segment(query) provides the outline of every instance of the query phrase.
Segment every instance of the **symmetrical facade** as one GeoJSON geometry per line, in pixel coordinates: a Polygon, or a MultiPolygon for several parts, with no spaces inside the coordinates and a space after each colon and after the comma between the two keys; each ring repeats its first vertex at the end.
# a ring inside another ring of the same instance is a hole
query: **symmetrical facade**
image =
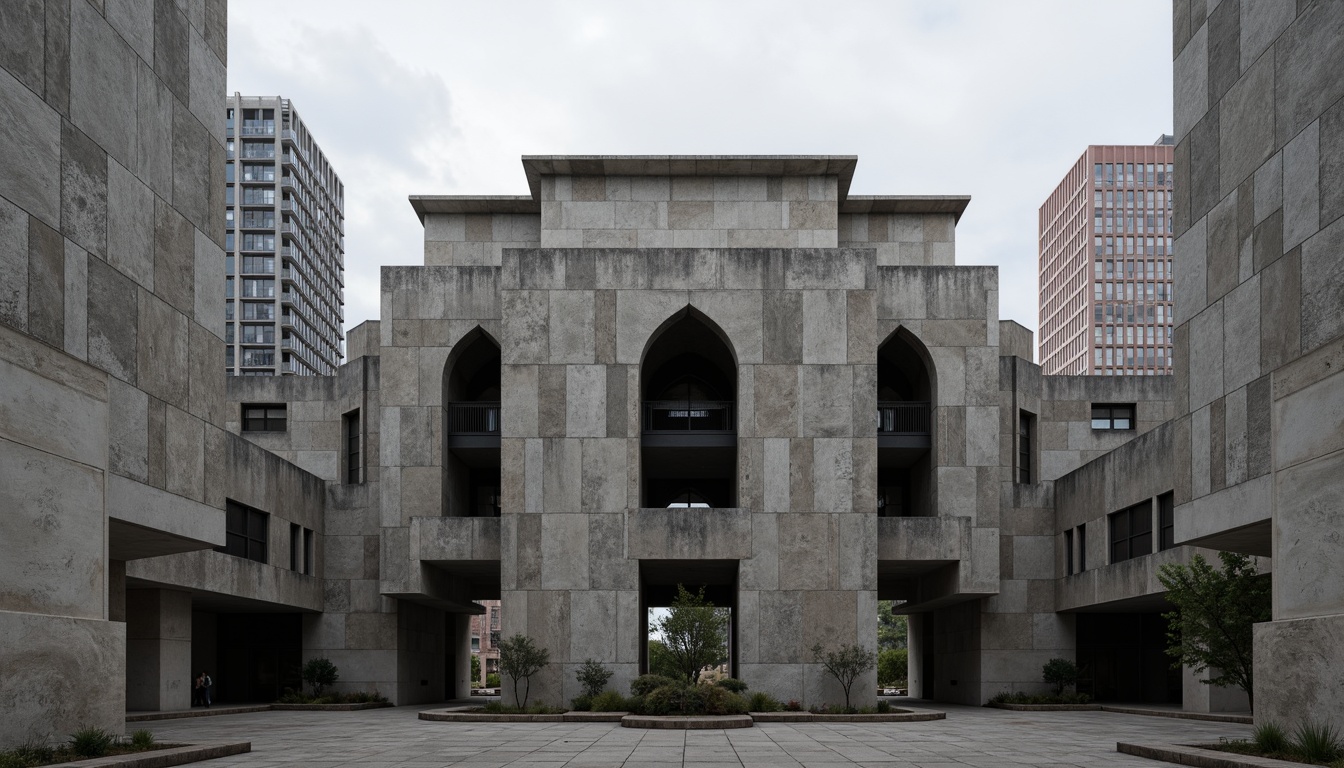
{"type": "Polygon", "coordinates": [[[1041,364],[1047,374],[1128,375],[1161,375],[1170,373],[1172,333],[1172,236],[1173,140],[1165,135],[1151,146],[1090,146],[1039,210],[1039,316],[1041,364]]]}
{"type": "MultiPolygon", "coordinates": [[[[815,643],[876,645],[878,599],[896,599],[910,616],[911,693],[974,705],[1003,690],[1042,688],[1040,665],[1058,655],[1083,662],[1083,689],[1104,700],[1169,702],[1197,711],[1246,707],[1244,697],[1170,670],[1161,650],[1159,566],[1220,548],[1251,552],[1275,580],[1274,620],[1257,628],[1257,717],[1283,722],[1344,712],[1334,675],[1344,662],[1344,583],[1337,532],[1344,463],[1344,270],[1340,270],[1344,105],[1344,3],[1175,2],[1177,97],[1174,225],[1180,257],[1174,376],[1048,375],[1031,362],[1031,332],[999,317],[997,269],[954,264],[954,239],[966,197],[850,195],[855,157],[524,157],[528,196],[412,198],[425,230],[424,264],[383,268],[381,317],[350,332],[348,360],[328,376],[223,377],[224,182],[224,3],[155,6],[149,14],[76,1],[0,4],[0,105],[0,265],[0,669],[0,739],[9,744],[90,724],[121,730],[125,709],[185,709],[192,671],[210,670],[222,701],[266,701],[295,685],[304,658],[331,658],[346,690],[377,690],[401,705],[433,702],[468,692],[473,618],[499,599],[501,635],[529,634],[554,662],[533,681],[533,698],[559,704],[578,693],[573,671],[588,656],[610,665],[621,688],[645,667],[646,616],[680,584],[699,587],[733,614],[731,671],[755,689],[817,705],[841,694],[806,650],[815,643]]],[[[877,683],[871,674],[854,688],[863,704],[877,683]]]]}
{"type": "Polygon", "coordinates": [[[229,375],[256,376],[283,375],[332,375],[341,362],[343,333],[344,187],[289,99],[278,97],[247,97],[234,93],[225,110],[226,161],[225,220],[225,365],[229,375]]]}

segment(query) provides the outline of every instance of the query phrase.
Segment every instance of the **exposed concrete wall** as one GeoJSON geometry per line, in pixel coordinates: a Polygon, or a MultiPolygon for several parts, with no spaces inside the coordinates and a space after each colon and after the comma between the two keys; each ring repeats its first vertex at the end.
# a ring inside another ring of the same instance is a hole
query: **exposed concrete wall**
{"type": "Polygon", "coordinates": [[[837,245],[838,183],[837,176],[593,176],[545,175],[540,178],[541,224],[541,248],[833,248],[837,245]]]}
{"type": "Polygon", "coordinates": [[[424,262],[425,266],[499,266],[502,262],[502,251],[506,248],[535,248],[541,246],[541,216],[536,213],[500,213],[486,214],[444,213],[426,215],[423,220],[425,243],[424,262]]]}
{"type": "Polygon", "coordinates": [[[127,591],[127,637],[126,710],[186,710],[191,704],[193,683],[191,594],[178,590],[135,589],[127,591]]]}
{"type": "Polygon", "coordinates": [[[108,562],[223,543],[223,506],[206,503],[207,435],[222,425],[223,304],[224,150],[225,2],[123,5],[64,0],[0,4],[4,54],[0,59],[0,368],[0,459],[5,535],[0,536],[0,561],[17,569],[0,580],[0,624],[7,629],[0,651],[6,689],[0,700],[0,745],[65,733],[86,725],[123,731],[126,625],[111,623],[108,562]],[[34,522],[45,532],[38,542],[19,532],[34,522]],[[78,563],[55,579],[51,563],[78,563]]]}
{"type": "Polygon", "coordinates": [[[1330,2],[1227,2],[1208,4],[1179,0],[1174,5],[1176,121],[1176,244],[1179,269],[1175,360],[1181,413],[1189,413],[1190,484],[1177,495],[1177,539],[1275,557],[1274,622],[1256,627],[1256,720],[1289,723],[1322,716],[1344,725],[1344,689],[1325,683],[1344,662],[1344,644],[1331,634],[1344,618],[1344,571],[1339,554],[1337,510],[1342,496],[1344,375],[1336,364],[1344,341],[1344,275],[1340,254],[1344,236],[1344,99],[1343,5],[1330,2]]]}
{"type": "Polygon", "coordinates": [[[837,236],[839,247],[873,248],[876,252],[878,266],[953,266],[955,262],[955,216],[951,214],[915,214],[881,213],[849,214],[843,213],[838,216],[837,236]]]}

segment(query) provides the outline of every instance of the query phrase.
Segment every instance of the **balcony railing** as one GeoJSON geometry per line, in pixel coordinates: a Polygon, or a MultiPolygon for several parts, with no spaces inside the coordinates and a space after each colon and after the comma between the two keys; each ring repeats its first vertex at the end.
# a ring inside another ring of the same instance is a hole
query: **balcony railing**
{"type": "Polygon", "coordinates": [[[884,401],[878,403],[878,418],[877,431],[879,435],[927,435],[931,434],[930,403],[924,402],[884,401]]]}
{"type": "Polygon", "coordinates": [[[646,401],[643,405],[643,433],[735,433],[734,401],[683,401],[646,401]]]}
{"type": "Polygon", "coordinates": [[[447,430],[450,434],[461,435],[491,435],[498,436],[500,432],[500,402],[475,401],[477,402],[451,402],[446,405],[447,430]]]}

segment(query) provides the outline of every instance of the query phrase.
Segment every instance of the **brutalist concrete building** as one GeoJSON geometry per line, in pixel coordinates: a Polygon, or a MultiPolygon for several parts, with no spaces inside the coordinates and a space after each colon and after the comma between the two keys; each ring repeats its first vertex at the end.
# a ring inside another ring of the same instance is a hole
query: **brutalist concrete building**
{"type": "Polygon", "coordinates": [[[753,688],[814,705],[840,696],[806,651],[812,644],[876,643],[877,600],[896,599],[911,617],[911,692],[973,705],[1002,690],[1037,689],[1046,659],[1076,657],[1088,671],[1084,686],[1102,700],[1176,702],[1193,711],[1244,708],[1237,692],[1207,688],[1162,657],[1158,566],[1220,547],[1253,553],[1275,577],[1275,620],[1257,629],[1257,717],[1283,721],[1344,711],[1334,672],[1344,661],[1344,578],[1339,540],[1344,328],[1338,171],[1343,157],[1344,4],[1177,4],[1176,222],[1178,273],[1175,377],[1046,376],[1031,362],[1032,334],[998,315],[997,269],[955,265],[955,230],[967,197],[851,195],[855,157],[524,157],[525,196],[411,198],[426,234],[422,264],[383,268],[381,316],[350,333],[347,361],[329,377],[222,377],[223,184],[223,4],[160,5],[142,16],[73,0],[45,4],[62,24],[5,3],[0,173],[0,383],[0,712],[6,742],[91,724],[120,729],[125,710],[186,708],[192,671],[210,670],[221,701],[266,701],[295,685],[304,658],[330,657],[345,689],[377,690],[404,705],[465,693],[477,600],[501,600],[501,634],[526,633],[552,653],[532,696],[557,704],[576,694],[573,670],[587,656],[612,666],[622,687],[643,668],[647,608],[666,604],[677,583],[700,587],[733,612],[731,670],[753,688]]]}

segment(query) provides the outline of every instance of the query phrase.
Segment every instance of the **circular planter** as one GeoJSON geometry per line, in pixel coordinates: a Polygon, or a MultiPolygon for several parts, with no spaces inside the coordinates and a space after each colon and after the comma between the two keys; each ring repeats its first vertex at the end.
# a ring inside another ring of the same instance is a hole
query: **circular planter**
{"type": "Polygon", "coordinates": [[[658,716],[626,715],[621,720],[622,727],[633,728],[695,730],[728,729],[748,728],[753,727],[752,716],[746,715],[684,717],[680,716],[658,716]]]}
{"type": "Polygon", "coordinates": [[[418,715],[420,720],[450,722],[495,723],[557,723],[564,722],[565,714],[509,714],[475,713],[447,710],[429,710],[421,711],[418,715]]]}
{"type": "Polygon", "coordinates": [[[888,713],[858,714],[816,714],[809,712],[784,712],[750,713],[754,720],[759,723],[839,722],[918,722],[945,719],[945,712],[926,710],[896,710],[888,713]]]}
{"type": "Polygon", "coordinates": [[[562,715],[564,722],[619,722],[630,713],[624,712],[602,712],[580,711],[571,711],[562,715]]]}
{"type": "Polygon", "coordinates": [[[1099,711],[1102,706],[1095,704],[1023,704],[1001,703],[988,703],[987,707],[1016,711],[1099,711]]]}
{"type": "Polygon", "coordinates": [[[811,722],[814,716],[809,712],[801,711],[782,711],[780,712],[753,712],[749,713],[755,722],[760,723],[790,723],[811,722]]]}

